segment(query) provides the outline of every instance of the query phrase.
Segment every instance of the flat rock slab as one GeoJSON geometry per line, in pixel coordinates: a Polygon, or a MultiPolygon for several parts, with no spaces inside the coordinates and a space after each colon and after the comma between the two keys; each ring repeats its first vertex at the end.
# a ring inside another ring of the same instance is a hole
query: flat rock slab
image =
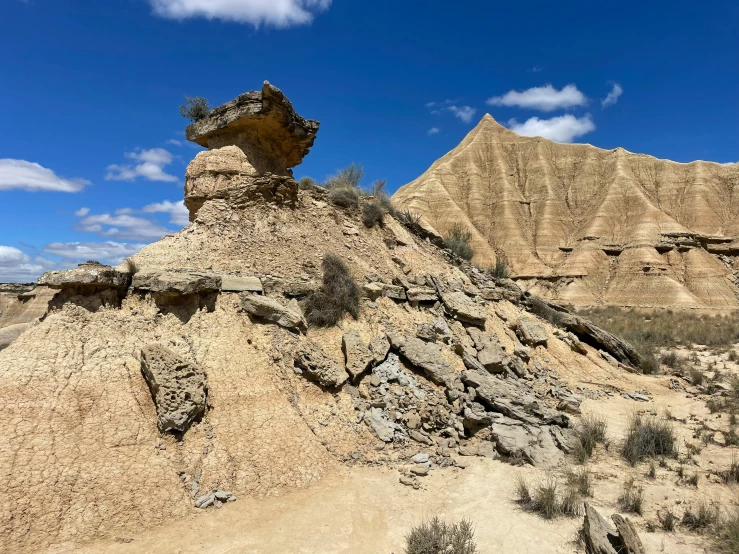
{"type": "Polygon", "coordinates": [[[91,286],[123,289],[127,288],[132,278],[129,273],[119,271],[109,266],[100,264],[81,264],[77,268],[69,270],[48,272],[42,275],[37,284],[56,289],[81,286],[91,286]]]}
{"type": "Polygon", "coordinates": [[[539,323],[526,320],[520,320],[516,327],[516,332],[523,344],[533,347],[541,345],[546,345],[549,338],[549,334],[545,326],[539,323]]]}
{"type": "Polygon", "coordinates": [[[176,271],[150,272],[138,272],[134,275],[132,285],[135,290],[170,296],[182,296],[194,294],[204,294],[220,291],[222,281],[220,276],[197,272],[176,271]]]}
{"type": "Polygon", "coordinates": [[[415,337],[409,337],[390,334],[389,338],[392,345],[411,364],[423,370],[426,376],[433,382],[438,385],[444,385],[451,388],[455,376],[453,368],[450,363],[445,360],[442,354],[443,350],[440,345],[433,343],[428,343],[415,337]]]}
{"type": "Polygon", "coordinates": [[[161,433],[170,432],[185,433],[193,422],[205,414],[207,403],[207,385],[205,372],[198,366],[183,359],[178,355],[162,345],[152,344],[143,348],[141,353],[142,361],[142,372],[156,405],[158,427],[161,433]]]}
{"type": "Polygon", "coordinates": [[[414,302],[435,302],[439,300],[438,296],[436,292],[433,288],[427,287],[416,287],[406,290],[407,300],[414,302]]]}
{"type": "Polygon", "coordinates": [[[245,293],[240,295],[241,303],[241,308],[246,312],[256,317],[270,321],[285,328],[303,331],[307,330],[307,324],[302,314],[283,305],[272,298],[245,293]]]}
{"type": "Polygon", "coordinates": [[[226,292],[246,292],[263,293],[263,286],[261,280],[256,277],[246,277],[230,275],[221,275],[221,291],[226,292]]]}
{"type": "Polygon", "coordinates": [[[463,292],[442,293],[442,300],[445,309],[450,315],[459,320],[473,325],[484,326],[487,316],[484,308],[476,303],[463,292]]]}

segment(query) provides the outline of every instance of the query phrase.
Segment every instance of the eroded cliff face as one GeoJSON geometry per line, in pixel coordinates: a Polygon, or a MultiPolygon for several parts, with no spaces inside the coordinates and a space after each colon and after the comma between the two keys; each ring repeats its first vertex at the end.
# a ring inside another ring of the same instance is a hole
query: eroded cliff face
{"type": "Polygon", "coordinates": [[[455,222],[472,232],[478,265],[492,264],[498,252],[506,258],[520,284],[538,295],[577,305],[611,304],[616,305],[713,307],[738,307],[737,276],[739,249],[739,164],[727,165],[701,161],[683,164],[628,152],[621,148],[608,151],[588,145],[554,143],[545,139],[518,136],[486,115],[459,146],[435,162],[422,176],[401,188],[392,199],[396,204],[423,215],[427,223],[443,235],[455,222]]]}

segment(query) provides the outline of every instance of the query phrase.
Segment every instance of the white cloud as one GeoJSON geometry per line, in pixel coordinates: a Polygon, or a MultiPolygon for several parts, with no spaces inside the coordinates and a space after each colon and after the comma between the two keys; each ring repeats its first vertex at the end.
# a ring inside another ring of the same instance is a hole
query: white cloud
{"type": "Polygon", "coordinates": [[[33,192],[37,191],[78,192],[91,183],[84,179],[66,179],[58,176],[51,170],[36,163],[14,159],[0,159],[0,190],[20,189],[33,192]]]}
{"type": "Polygon", "coordinates": [[[427,132],[428,135],[435,135],[439,133],[440,131],[441,130],[437,127],[431,127],[427,132]]]}
{"type": "Polygon", "coordinates": [[[617,103],[619,98],[623,93],[623,89],[621,85],[617,83],[614,83],[611,91],[607,95],[601,102],[603,108],[613,105],[617,103]]]}
{"type": "Polygon", "coordinates": [[[174,232],[163,227],[157,223],[148,219],[127,214],[113,215],[108,213],[93,215],[88,215],[79,220],[77,227],[78,231],[93,233],[106,237],[129,240],[157,240],[164,236],[174,232]]]}
{"type": "Polygon", "coordinates": [[[182,146],[183,142],[180,140],[174,139],[170,139],[166,141],[166,144],[177,146],[182,146]]]}
{"type": "Polygon", "coordinates": [[[280,28],[285,28],[298,25],[311,24],[316,13],[327,10],[331,6],[332,0],[149,0],[156,14],[166,18],[181,20],[189,18],[199,17],[244,23],[249,23],[257,27],[263,24],[280,28]]]}
{"type": "Polygon", "coordinates": [[[550,84],[542,87],[534,87],[520,92],[512,90],[502,96],[492,97],[487,100],[488,105],[536,109],[547,112],[563,108],[587,105],[587,97],[577,89],[576,85],[572,84],[567,85],[559,91],[550,84]]]}
{"type": "Polygon", "coordinates": [[[185,206],[183,201],[176,202],[166,201],[150,204],[144,207],[142,211],[145,213],[168,213],[170,216],[170,223],[183,227],[189,224],[189,211],[185,206]]]}
{"type": "Polygon", "coordinates": [[[33,282],[44,272],[54,268],[56,263],[41,257],[32,258],[20,250],[14,247],[0,245],[0,282],[33,282]]]}
{"type": "Polygon", "coordinates": [[[516,119],[511,119],[508,123],[511,130],[523,136],[534,137],[538,136],[552,140],[556,142],[572,142],[573,139],[595,130],[595,125],[590,114],[577,118],[571,114],[567,114],[562,116],[554,117],[550,119],[541,119],[537,117],[532,117],[523,123],[519,123],[516,119]]]}
{"type": "Polygon", "coordinates": [[[138,244],[122,243],[110,241],[106,242],[81,242],[63,243],[57,242],[48,244],[44,249],[46,253],[61,257],[67,260],[79,261],[96,260],[114,265],[118,265],[126,258],[138,252],[146,244],[138,244]]]}
{"type": "Polygon", "coordinates": [[[459,106],[453,105],[446,108],[451,112],[457,117],[466,123],[470,123],[475,114],[477,110],[469,106],[459,106]]]}
{"type": "Polygon", "coordinates": [[[89,214],[91,208],[83,207],[78,210],[74,212],[74,215],[78,217],[83,217],[89,214]]]}
{"type": "Polygon", "coordinates": [[[139,163],[122,165],[114,164],[107,167],[108,172],[105,178],[107,180],[116,180],[133,181],[140,177],[153,181],[176,182],[178,178],[165,172],[164,168],[172,163],[174,156],[168,151],[161,148],[148,149],[150,150],[140,149],[134,152],[125,153],[125,157],[139,163]]]}

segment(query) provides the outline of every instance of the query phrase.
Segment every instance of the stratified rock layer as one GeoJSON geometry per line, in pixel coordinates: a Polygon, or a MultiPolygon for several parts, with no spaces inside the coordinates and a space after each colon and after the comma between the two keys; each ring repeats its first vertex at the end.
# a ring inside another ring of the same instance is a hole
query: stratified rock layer
{"type": "Polygon", "coordinates": [[[492,264],[498,254],[504,255],[521,285],[536,295],[576,305],[597,304],[684,307],[739,307],[737,294],[739,217],[739,164],[727,165],[701,161],[683,164],[628,152],[621,148],[606,151],[586,144],[557,144],[545,139],[519,136],[486,115],[457,147],[438,160],[416,180],[400,188],[393,198],[395,204],[424,216],[423,225],[444,235],[456,223],[471,232],[476,262],[484,268],[492,264]]]}

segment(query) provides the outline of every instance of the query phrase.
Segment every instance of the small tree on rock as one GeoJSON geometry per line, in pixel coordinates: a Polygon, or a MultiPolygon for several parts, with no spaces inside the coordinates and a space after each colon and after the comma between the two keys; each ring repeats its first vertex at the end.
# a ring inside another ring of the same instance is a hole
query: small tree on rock
{"type": "Polygon", "coordinates": [[[185,96],[186,104],[180,106],[180,114],[184,117],[194,122],[199,121],[209,116],[211,110],[206,99],[202,97],[189,97],[185,96]]]}

